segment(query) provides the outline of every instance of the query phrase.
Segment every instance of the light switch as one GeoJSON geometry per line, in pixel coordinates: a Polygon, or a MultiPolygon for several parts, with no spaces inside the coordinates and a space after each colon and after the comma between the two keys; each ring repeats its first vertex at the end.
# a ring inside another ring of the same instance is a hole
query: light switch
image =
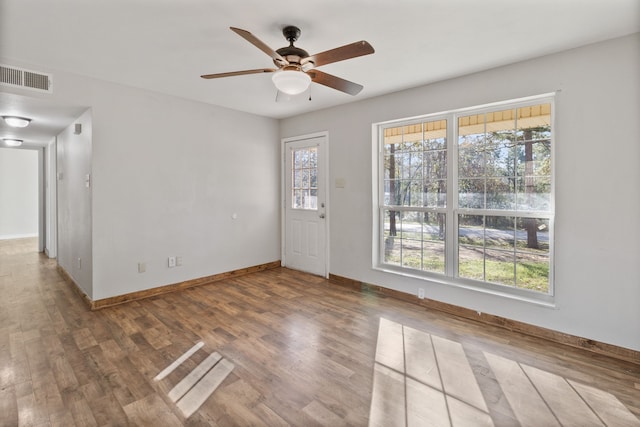
{"type": "Polygon", "coordinates": [[[335,183],[335,187],[338,188],[345,188],[346,182],[344,178],[336,178],[335,183]]]}

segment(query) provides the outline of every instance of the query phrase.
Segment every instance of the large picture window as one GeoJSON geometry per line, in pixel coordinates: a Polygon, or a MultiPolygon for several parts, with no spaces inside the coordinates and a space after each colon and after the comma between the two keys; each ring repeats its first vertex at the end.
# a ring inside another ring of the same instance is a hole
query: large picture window
{"type": "Polygon", "coordinates": [[[389,270],[440,278],[453,283],[540,295],[553,295],[552,263],[553,201],[552,150],[553,146],[552,113],[553,97],[547,97],[422,117],[415,119],[378,125],[379,150],[378,206],[379,226],[377,266],[389,270]]]}

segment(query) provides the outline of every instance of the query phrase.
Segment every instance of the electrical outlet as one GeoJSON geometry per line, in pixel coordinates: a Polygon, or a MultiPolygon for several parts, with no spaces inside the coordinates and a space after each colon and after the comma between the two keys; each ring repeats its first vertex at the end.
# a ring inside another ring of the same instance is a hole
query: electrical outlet
{"type": "Polygon", "coordinates": [[[175,267],[176,265],[176,258],[175,256],[172,256],[168,257],[168,267],[171,268],[175,267]]]}
{"type": "Polygon", "coordinates": [[[182,256],[176,256],[176,266],[182,266],[182,256]]]}
{"type": "Polygon", "coordinates": [[[78,270],[81,270],[82,266],[82,262],[81,258],[77,258],[77,266],[78,270]]]}
{"type": "Polygon", "coordinates": [[[425,292],[424,288],[419,288],[418,291],[418,298],[420,299],[424,299],[425,297],[425,292]]]}
{"type": "Polygon", "coordinates": [[[142,262],[139,262],[138,265],[138,271],[139,273],[143,273],[146,272],[146,263],[142,262]]]}

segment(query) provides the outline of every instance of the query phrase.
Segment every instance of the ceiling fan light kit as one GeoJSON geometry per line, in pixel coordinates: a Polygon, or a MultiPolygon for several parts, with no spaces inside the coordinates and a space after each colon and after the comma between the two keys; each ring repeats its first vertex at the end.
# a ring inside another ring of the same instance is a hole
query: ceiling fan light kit
{"type": "Polygon", "coordinates": [[[249,32],[232,26],[231,30],[270,56],[277,69],[271,69],[267,68],[230,72],[202,75],[203,79],[211,79],[241,75],[273,72],[272,81],[278,90],[288,95],[297,95],[307,90],[311,82],[317,83],[351,95],[356,95],[362,90],[363,86],[330,74],[316,70],[315,67],[374,53],[373,47],[364,40],[339,47],[310,56],[306,50],[297,47],[293,44],[301,34],[300,29],[294,26],[283,27],[283,35],[290,42],[289,46],[274,50],[249,32]]]}
{"type": "Polygon", "coordinates": [[[307,74],[298,70],[292,69],[288,70],[284,68],[273,73],[272,80],[277,89],[282,92],[289,95],[296,95],[306,91],[311,83],[311,77],[307,74]]]}

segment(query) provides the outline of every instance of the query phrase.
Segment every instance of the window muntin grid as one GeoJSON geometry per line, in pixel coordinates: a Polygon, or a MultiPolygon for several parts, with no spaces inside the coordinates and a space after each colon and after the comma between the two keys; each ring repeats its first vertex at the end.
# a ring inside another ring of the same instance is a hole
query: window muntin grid
{"type": "Polygon", "coordinates": [[[495,107],[471,109],[404,121],[399,125],[379,125],[380,150],[379,207],[380,230],[378,259],[379,266],[393,270],[441,275],[450,278],[451,283],[528,292],[549,296],[553,294],[553,257],[552,96],[526,102],[503,103],[495,107]],[[441,138],[425,138],[426,123],[440,123],[441,138]],[[424,168],[427,162],[440,166],[436,168],[424,168]]]}
{"type": "Polygon", "coordinates": [[[317,198],[318,194],[318,184],[317,180],[318,174],[318,151],[317,147],[306,147],[291,150],[292,164],[291,208],[295,209],[310,210],[318,210],[317,198]]]}

